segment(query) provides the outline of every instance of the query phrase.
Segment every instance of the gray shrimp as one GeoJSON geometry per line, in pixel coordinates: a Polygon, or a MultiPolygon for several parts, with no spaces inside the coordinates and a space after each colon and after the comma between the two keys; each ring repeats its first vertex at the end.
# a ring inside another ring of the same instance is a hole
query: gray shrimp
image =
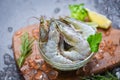
{"type": "Polygon", "coordinates": [[[85,40],[84,41],[84,37],[83,39],[81,34],[77,32],[72,28],[68,25],[66,25],[66,24],[59,21],[56,22],[58,26],[58,28],[60,32],[64,37],[64,40],[69,44],[74,47],[72,48],[80,54],[78,55],[82,55],[83,57],[88,55],[90,52],[90,50],[88,42],[85,40]]]}
{"type": "MultiPolygon", "coordinates": [[[[54,22],[51,22],[49,29],[48,38],[49,39],[45,42],[43,43],[45,44],[42,44],[41,48],[43,51],[45,56],[51,60],[51,61],[55,61],[61,63],[72,63],[72,61],[66,58],[61,55],[60,54],[59,50],[58,49],[59,37],[60,35],[55,26],[56,26],[54,22]]],[[[43,32],[44,32],[46,31],[41,31],[40,34],[43,34],[43,32]]],[[[45,34],[47,33],[44,33],[44,35],[45,34]]],[[[44,30],[43,28],[42,30],[44,30]]]]}
{"type": "Polygon", "coordinates": [[[72,28],[81,34],[83,38],[87,39],[90,35],[92,35],[96,33],[96,30],[92,27],[89,25],[81,21],[79,21],[75,19],[67,17],[68,18],[60,18],[70,24],[72,28]]]}
{"type": "Polygon", "coordinates": [[[58,20],[50,20],[50,24],[47,30],[43,27],[45,26],[44,23],[42,23],[43,25],[40,26],[40,32],[39,47],[40,53],[42,57],[43,57],[46,62],[55,68],[62,70],[74,70],[79,68],[86,64],[93,55],[93,53],[90,54],[90,48],[88,42],[84,39],[80,33],[75,31],[72,27],[58,20]],[[64,41],[71,46],[72,46],[69,50],[65,51],[64,46],[64,41]]]}

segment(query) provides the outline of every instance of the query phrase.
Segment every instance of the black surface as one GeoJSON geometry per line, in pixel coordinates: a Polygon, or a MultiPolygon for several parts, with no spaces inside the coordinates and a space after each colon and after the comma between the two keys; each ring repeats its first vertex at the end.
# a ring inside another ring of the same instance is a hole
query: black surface
{"type": "Polygon", "coordinates": [[[48,17],[54,17],[68,15],[70,14],[68,8],[68,4],[74,4],[85,3],[85,5],[86,7],[101,13],[105,15],[110,19],[113,21],[113,26],[116,28],[120,28],[120,0],[0,0],[0,80],[21,80],[18,73],[18,68],[17,70],[16,65],[13,57],[12,46],[12,36],[16,30],[20,29],[20,28],[30,24],[37,23],[37,20],[36,20],[31,17],[39,17],[42,15],[44,15],[48,17]]]}

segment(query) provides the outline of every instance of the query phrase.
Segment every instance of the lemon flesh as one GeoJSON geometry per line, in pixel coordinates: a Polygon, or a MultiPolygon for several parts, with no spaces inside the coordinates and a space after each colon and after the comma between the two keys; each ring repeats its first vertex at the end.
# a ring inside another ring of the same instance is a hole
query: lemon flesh
{"type": "Polygon", "coordinates": [[[108,29],[109,28],[112,22],[112,21],[107,18],[107,17],[96,12],[92,11],[88,9],[85,9],[88,11],[88,15],[89,19],[93,22],[95,22],[99,25],[97,26],[101,28],[108,29]]]}

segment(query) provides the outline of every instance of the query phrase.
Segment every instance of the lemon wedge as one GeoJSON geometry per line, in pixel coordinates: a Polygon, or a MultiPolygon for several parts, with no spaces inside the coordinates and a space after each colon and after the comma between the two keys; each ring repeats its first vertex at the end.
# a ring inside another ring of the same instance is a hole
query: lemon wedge
{"type": "Polygon", "coordinates": [[[88,12],[88,16],[92,22],[95,22],[99,25],[97,26],[101,28],[108,29],[109,28],[112,22],[112,21],[107,18],[107,17],[96,12],[92,11],[88,9],[86,9],[88,12]]]}

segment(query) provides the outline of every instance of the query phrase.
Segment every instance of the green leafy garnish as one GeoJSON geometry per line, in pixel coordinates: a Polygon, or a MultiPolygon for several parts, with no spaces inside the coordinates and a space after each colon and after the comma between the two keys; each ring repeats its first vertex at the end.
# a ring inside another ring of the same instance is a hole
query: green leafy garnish
{"type": "Polygon", "coordinates": [[[82,80],[118,80],[116,76],[113,74],[109,72],[107,72],[103,75],[100,75],[100,74],[87,77],[82,78],[82,80]]]}
{"type": "Polygon", "coordinates": [[[21,67],[22,67],[23,64],[27,56],[29,56],[32,52],[32,44],[34,40],[29,38],[29,36],[27,32],[23,34],[21,38],[21,43],[22,41],[21,45],[21,49],[20,50],[21,54],[17,61],[18,66],[21,67]]]}
{"type": "Polygon", "coordinates": [[[71,17],[76,19],[79,20],[84,21],[87,16],[88,16],[88,12],[87,11],[84,7],[84,4],[80,4],[76,5],[69,5],[69,8],[71,12],[71,17]]]}
{"type": "Polygon", "coordinates": [[[97,33],[93,35],[90,35],[87,39],[88,42],[91,50],[91,52],[97,52],[99,48],[99,43],[101,42],[102,38],[102,33],[97,33]]]}

